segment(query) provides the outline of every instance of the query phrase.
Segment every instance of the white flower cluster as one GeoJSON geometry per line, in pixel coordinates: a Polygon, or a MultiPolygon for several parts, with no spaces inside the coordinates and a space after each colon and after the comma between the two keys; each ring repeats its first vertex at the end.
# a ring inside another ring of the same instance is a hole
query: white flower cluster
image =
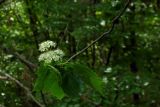
{"type": "Polygon", "coordinates": [[[13,55],[9,54],[10,55],[5,55],[4,58],[4,60],[7,60],[13,57],[13,55]]]}
{"type": "Polygon", "coordinates": [[[52,41],[48,40],[44,42],[42,42],[39,46],[39,51],[43,52],[48,51],[51,47],[55,47],[56,45],[57,44],[52,41]]]}
{"type": "Polygon", "coordinates": [[[103,81],[106,85],[108,82],[108,78],[107,77],[103,77],[103,81]]]}
{"type": "Polygon", "coordinates": [[[111,73],[112,72],[112,68],[110,67],[109,67],[103,72],[107,73],[111,73]]]}
{"type": "Polygon", "coordinates": [[[38,59],[40,62],[43,61],[46,63],[51,63],[53,61],[58,61],[62,60],[63,55],[64,57],[64,52],[62,50],[58,49],[54,50],[50,50],[51,47],[55,47],[56,45],[57,44],[52,41],[48,40],[44,42],[42,42],[39,46],[39,50],[44,53],[40,54],[39,58],[38,59]]]}
{"type": "Polygon", "coordinates": [[[51,63],[53,61],[58,61],[62,60],[62,58],[64,55],[63,51],[59,49],[55,49],[57,50],[51,51],[53,50],[45,52],[40,55],[38,59],[40,61],[44,61],[46,63],[51,63]]]}
{"type": "Polygon", "coordinates": [[[147,86],[149,85],[149,82],[146,82],[142,85],[147,86]]]}

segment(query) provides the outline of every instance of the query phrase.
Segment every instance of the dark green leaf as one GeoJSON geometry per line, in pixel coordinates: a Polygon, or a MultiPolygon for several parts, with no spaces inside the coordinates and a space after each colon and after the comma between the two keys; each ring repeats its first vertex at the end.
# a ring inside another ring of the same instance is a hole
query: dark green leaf
{"type": "Polygon", "coordinates": [[[62,85],[65,92],[67,94],[70,96],[78,96],[78,94],[80,91],[80,86],[81,82],[80,84],[80,79],[74,74],[70,72],[69,72],[65,73],[65,74],[63,78],[63,85],[62,85]]]}
{"type": "Polygon", "coordinates": [[[66,65],[66,69],[70,70],[70,72],[71,70],[73,74],[74,72],[74,74],[79,76],[84,82],[91,86],[97,91],[102,94],[103,94],[104,90],[104,84],[102,80],[93,70],[86,66],[81,64],[75,63],[70,63],[66,65]]]}

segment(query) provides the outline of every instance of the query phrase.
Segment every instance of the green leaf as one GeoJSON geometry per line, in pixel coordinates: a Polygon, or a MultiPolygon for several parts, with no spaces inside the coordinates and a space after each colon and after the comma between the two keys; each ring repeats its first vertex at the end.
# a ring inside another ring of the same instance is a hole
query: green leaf
{"type": "Polygon", "coordinates": [[[104,84],[101,78],[94,72],[93,71],[93,70],[86,66],[81,64],[75,63],[70,63],[66,65],[66,69],[69,71],[73,71],[71,72],[74,73],[74,74],[79,76],[84,82],[92,87],[101,94],[103,94],[104,90],[104,84]]]}
{"type": "Polygon", "coordinates": [[[70,72],[66,72],[63,77],[63,82],[62,86],[64,90],[67,95],[75,97],[76,96],[78,96],[78,94],[80,91],[80,86],[81,82],[80,84],[80,79],[74,74],[70,72]]]}
{"type": "Polygon", "coordinates": [[[38,77],[35,83],[34,87],[34,91],[41,91],[43,89],[45,78],[46,78],[48,73],[48,69],[44,66],[40,66],[37,72],[38,73],[38,77]]]}
{"type": "Polygon", "coordinates": [[[58,99],[62,99],[65,95],[64,91],[63,90],[59,84],[59,78],[56,73],[57,72],[52,71],[52,73],[51,71],[47,77],[46,77],[43,90],[47,92],[51,93],[51,95],[52,95],[58,98],[58,99]]]}
{"type": "Polygon", "coordinates": [[[62,99],[65,95],[65,94],[60,84],[61,79],[60,78],[60,73],[57,72],[59,72],[56,68],[52,66],[53,67],[49,66],[42,66],[44,67],[40,67],[40,69],[38,73],[38,76],[37,81],[36,81],[34,90],[37,91],[39,91],[44,90],[42,91],[47,92],[52,95],[58,99],[62,99]]]}

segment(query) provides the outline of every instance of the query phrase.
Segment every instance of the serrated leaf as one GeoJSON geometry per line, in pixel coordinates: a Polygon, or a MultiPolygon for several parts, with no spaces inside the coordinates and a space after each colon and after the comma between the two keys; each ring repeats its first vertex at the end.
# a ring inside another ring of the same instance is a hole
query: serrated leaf
{"type": "Polygon", "coordinates": [[[104,83],[100,77],[94,72],[93,71],[93,70],[86,66],[81,64],[75,63],[68,63],[70,64],[66,65],[66,69],[67,69],[71,71],[76,75],[77,75],[86,83],[91,86],[97,91],[102,94],[103,94],[104,90],[104,83]]]}
{"type": "Polygon", "coordinates": [[[44,83],[44,87],[43,90],[47,92],[52,93],[50,94],[56,97],[56,98],[61,99],[65,96],[65,94],[63,90],[59,84],[59,79],[57,75],[53,70],[52,72],[50,72],[46,78],[44,83]]]}
{"type": "Polygon", "coordinates": [[[40,66],[40,67],[37,72],[38,73],[38,77],[35,83],[34,87],[34,91],[41,91],[43,88],[45,79],[47,75],[48,71],[48,69],[44,66],[40,66]]]}
{"type": "Polygon", "coordinates": [[[68,72],[64,74],[62,87],[63,87],[64,90],[67,95],[75,97],[76,96],[78,96],[78,94],[80,91],[80,83],[81,85],[80,80],[77,76],[70,72],[68,72]]]}
{"type": "Polygon", "coordinates": [[[55,67],[51,66],[41,66],[38,71],[38,77],[36,81],[34,90],[37,91],[39,91],[44,90],[42,91],[47,92],[49,93],[58,99],[62,99],[65,95],[64,91],[63,90],[60,85],[60,73],[57,72],[59,72],[55,67]]]}

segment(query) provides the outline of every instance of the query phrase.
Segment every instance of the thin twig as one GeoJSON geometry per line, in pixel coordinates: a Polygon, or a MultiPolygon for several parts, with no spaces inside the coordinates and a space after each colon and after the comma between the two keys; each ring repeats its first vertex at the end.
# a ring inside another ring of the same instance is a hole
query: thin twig
{"type": "Polygon", "coordinates": [[[125,6],[122,10],[112,21],[112,25],[110,29],[106,32],[104,33],[96,39],[90,44],[75,54],[69,58],[66,62],[66,63],[70,61],[74,58],[82,53],[94,44],[98,41],[105,36],[109,36],[109,34],[113,31],[115,24],[117,24],[119,20],[119,19],[123,14],[125,12],[131,1],[132,0],[128,0],[125,6]]]}
{"type": "Polygon", "coordinates": [[[9,74],[5,72],[0,70],[0,73],[4,75],[3,78],[4,76],[8,79],[6,80],[10,80],[16,83],[17,84],[26,91],[29,97],[40,107],[44,107],[45,106],[41,104],[32,94],[28,87],[25,86],[19,81],[9,74]]]}

